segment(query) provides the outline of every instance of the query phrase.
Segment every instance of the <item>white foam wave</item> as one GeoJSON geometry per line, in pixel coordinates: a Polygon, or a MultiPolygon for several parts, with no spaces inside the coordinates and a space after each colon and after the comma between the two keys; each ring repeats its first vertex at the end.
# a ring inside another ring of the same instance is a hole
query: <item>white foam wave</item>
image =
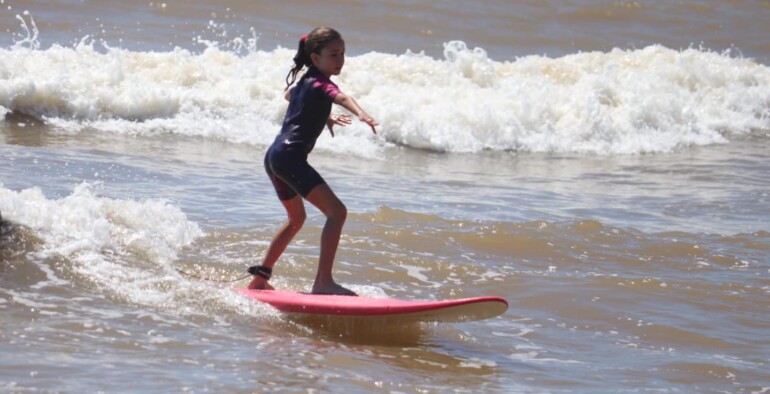
{"type": "Polygon", "coordinates": [[[177,258],[177,252],[203,234],[196,223],[187,221],[182,211],[162,200],[132,201],[128,200],[116,200],[96,195],[92,190],[93,186],[86,182],[76,186],[71,195],[57,200],[48,200],[39,188],[26,189],[19,192],[0,188],[0,209],[6,218],[31,228],[45,241],[44,254],[56,254],[84,262],[106,254],[139,255],[158,264],[167,264],[177,258]]]}
{"type": "MultiPolygon", "coordinates": [[[[345,69],[337,81],[344,91],[354,96],[381,124],[378,138],[360,123],[339,130],[333,141],[327,134],[319,140],[318,149],[373,157],[394,144],[437,151],[476,152],[481,150],[616,153],[666,152],[688,146],[723,143],[733,135],[770,129],[770,68],[747,59],[692,48],[678,51],[655,45],[636,50],[581,53],[554,59],[540,56],[531,56],[508,62],[492,61],[481,48],[469,49],[463,42],[446,43],[443,60],[409,52],[402,55],[371,53],[349,58],[345,69]]],[[[288,50],[234,52],[210,47],[198,55],[182,49],[166,52],[135,52],[114,48],[97,51],[92,43],[82,42],[71,49],[56,45],[44,50],[19,46],[0,50],[0,106],[43,119],[48,123],[72,133],[87,129],[126,134],[174,133],[256,145],[268,145],[279,129],[286,106],[283,96],[284,79],[294,51],[288,50]]]]}
{"type": "Polygon", "coordinates": [[[85,183],[75,187],[71,195],[58,199],[48,199],[39,188],[30,188],[19,192],[0,187],[0,209],[5,219],[28,227],[45,242],[35,254],[42,270],[47,274],[48,280],[37,285],[57,286],[70,281],[85,283],[106,294],[134,303],[184,314],[205,312],[205,307],[197,306],[198,301],[210,304],[226,302],[231,308],[249,315],[251,306],[244,303],[228,289],[217,289],[185,280],[174,272],[173,265],[179,252],[204,234],[197,224],[189,221],[180,209],[162,200],[149,200],[139,201],[112,199],[99,196],[94,192],[95,186],[85,183]],[[64,265],[52,271],[44,261],[53,256],[61,256],[64,265]]]}
{"type": "Polygon", "coordinates": [[[175,271],[175,265],[179,253],[204,234],[197,224],[188,220],[185,214],[177,207],[164,200],[123,200],[98,196],[98,185],[83,183],[75,187],[71,195],[56,199],[48,199],[39,188],[30,188],[18,192],[0,187],[0,209],[5,219],[28,227],[45,242],[34,255],[49,279],[34,286],[58,286],[69,282],[86,283],[95,290],[127,302],[181,315],[203,315],[227,323],[221,311],[230,311],[245,316],[260,316],[272,318],[278,315],[269,307],[251,302],[227,287],[217,287],[205,282],[187,280],[175,271]],[[62,256],[65,265],[53,270],[45,263],[47,257],[62,256]]]}

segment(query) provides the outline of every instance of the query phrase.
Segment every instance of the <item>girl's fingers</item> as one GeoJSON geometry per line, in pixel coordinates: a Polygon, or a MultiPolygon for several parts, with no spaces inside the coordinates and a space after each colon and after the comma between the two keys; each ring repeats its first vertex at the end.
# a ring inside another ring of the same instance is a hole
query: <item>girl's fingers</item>
{"type": "Polygon", "coordinates": [[[336,124],[341,125],[347,125],[352,123],[352,118],[348,115],[343,114],[341,115],[336,115],[332,117],[332,119],[336,124]]]}

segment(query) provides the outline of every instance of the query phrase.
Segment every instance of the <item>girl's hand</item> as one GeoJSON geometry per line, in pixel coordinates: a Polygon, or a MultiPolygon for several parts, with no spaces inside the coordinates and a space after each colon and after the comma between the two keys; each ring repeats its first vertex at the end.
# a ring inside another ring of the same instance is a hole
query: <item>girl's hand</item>
{"type": "Polygon", "coordinates": [[[334,137],[334,133],[333,128],[335,125],[344,126],[351,124],[352,120],[350,115],[346,114],[340,114],[338,115],[331,115],[327,120],[327,126],[330,132],[332,137],[334,137]]]}
{"type": "Polygon", "coordinates": [[[378,126],[378,123],[361,108],[353,97],[347,95],[341,92],[339,92],[334,98],[334,103],[340,105],[349,111],[357,115],[362,122],[367,123],[371,127],[374,134],[376,134],[376,130],[375,126],[378,126]]]}
{"type": "Polygon", "coordinates": [[[373,118],[366,113],[362,111],[359,115],[359,119],[363,122],[368,124],[371,128],[374,134],[378,134],[376,132],[375,126],[379,125],[373,118]]]}

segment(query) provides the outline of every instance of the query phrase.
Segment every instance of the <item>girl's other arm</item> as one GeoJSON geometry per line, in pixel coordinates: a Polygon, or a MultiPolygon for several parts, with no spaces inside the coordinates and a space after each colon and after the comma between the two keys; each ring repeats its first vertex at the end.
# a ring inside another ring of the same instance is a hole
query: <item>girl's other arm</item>
{"type": "Polygon", "coordinates": [[[358,104],[353,97],[347,95],[341,92],[339,92],[334,99],[334,103],[342,106],[349,111],[359,117],[360,121],[367,123],[371,127],[373,132],[376,134],[375,126],[378,126],[378,123],[361,108],[358,104]]]}
{"type": "Polygon", "coordinates": [[[327,126],[333,138],[335,134],[333,129],[335,125],[344,126],[351,124],[351,119],[350,115],[346,114],[342,114],[338,115],[331,115],[327,120],[327,126]]]}

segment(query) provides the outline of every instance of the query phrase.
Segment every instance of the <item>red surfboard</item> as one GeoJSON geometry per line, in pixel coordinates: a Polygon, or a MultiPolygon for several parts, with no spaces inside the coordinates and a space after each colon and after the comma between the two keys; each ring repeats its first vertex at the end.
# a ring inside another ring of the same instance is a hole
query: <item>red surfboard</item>
{"type": "Polygon", "coordinates": [[[434,322],[457,322],[481,320],[491,318],[502,314],[508,309],[508,304],[505,299],[498,297],[481,297],[447,300],[432,301],[428,300],[420,301],[412,301],[384,298],[377,298],[331,295],[321,295],[275,290],[251,290],[237,287],[236,291],[249,298],[268,304],[282,312],[315,315],[325,315],[367,317],[395,317],[407,321],[434,322]]]}

